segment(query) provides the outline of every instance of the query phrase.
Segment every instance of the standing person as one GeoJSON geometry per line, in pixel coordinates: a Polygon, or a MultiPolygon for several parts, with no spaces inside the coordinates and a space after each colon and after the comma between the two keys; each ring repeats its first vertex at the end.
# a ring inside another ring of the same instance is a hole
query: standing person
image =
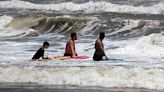
{"type": "Polygon", "coordinates": [[[43,59],[50,59],[48,57],[44,57],[44,50],[47,49],[48,49],[49,45],[49,44],[46,40],[43,44],[43,45],[35,54],[32,59],[32,60],[43,59]]]}
{"type": "Polygon", "coordinates": [[[101,32],[98,39],[96,40],[95,45],[95,52],[93,58],[94,61],[98,61],[103,60],[103,56],[105,56],[106,60],[108,60],[108,58],[105,53],[104,48],[103,42],[102,42],[105,37],[105,33],[103,32],[101,32]]]}
{"type": "Polygon", "coordinates": [[[72,58],[76,58],[77,54],[75,50],[75,40],[77,40],[77,36],[76,33],[71,33],[71,39],[69,40],[68,41],[66,45],[65,52],[64,56],[71,56],[72,58]]]}

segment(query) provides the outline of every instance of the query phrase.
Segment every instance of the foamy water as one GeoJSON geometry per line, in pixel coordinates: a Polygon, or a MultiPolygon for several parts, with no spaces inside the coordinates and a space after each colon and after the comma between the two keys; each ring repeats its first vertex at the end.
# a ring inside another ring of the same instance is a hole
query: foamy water
{"type": "Polygon", "coordinates": [[[115,12],[132,13],[138,13],[155,14],[163,14],[164,10],[163,4],[162,2],[158,4],[151,6],[135,6],[137,7],[130,5],[123,5],[113,4],[109,2],[103,1],[99,1],[93,2],[93,1],[80,4],[69,2],[65,2],[57,4],[36,4],[28,2],[16,0],[13,0],[9,1],[1,1],[0,3],[0,7],[3,8],[8,8],[25,9],[29,9],[46,10],[51,10],[63,12],[67,12],[84,11],[86,13],[103,12],[115,12]]]}
{"type": "Polygon", "coordinates": [[[39,69],[31,67],[20,68],[16,67],[12,67],[8,68],[1,68],[1,73],[0,77],[1,79],[0,81],[3,82],[28,82],[44,84],[66,85],[70,85],[89,86],[94,86],[113,87],[129,87],[142,88],[159,89],[163,89],[164,85],[163,76],[164,71],[161,69],[149,69],[135,68],[127,69],[129,68],[117,67],[106,68],[100,67],[102,68],[90,67],[80,67],[60,68],[49,68],[39,69]]]}
{"type": "Polygon", "coordinates": [[[164,51],[163,47],[164,43],[163,44],[164,40],[164,39],[162,35],[157,34],[153,34],[149,36],[146,36],[142,38],[137,41],[135,42],[137,43],[128,46],[124,48],[120,48],[113,51],[113,53],[118,54],[123,54],[138,55],[143,55],[152,57],[154,56],[158,57],[162,57],[164,56],[163,49],[164,51]]]}
{"type": "MultiPolygon", "coordinates": [[[[2,42],[0,46],[1,53],[0,55],[1,59],[0,66],[1,66],[0,82],[32,82],[42,84],[66,85],[92,86],[111,87],[132,87],[139,88],[160,89],[164,89],[163,72],[164,74],[163,67],[164,64],[162,50],[164,50],[162,46],[162,39],[157,39],[162,35],[154,34],[149,36],[136,39],[120,41],[113,41],[106,39],[104,40],[105,48],[111,45],[120,46],[120,48],[114,49],[107,49],[106,51],[108,54],[109,58],[120,58],[124,59],[123,61],[115,60],[95,62],[91,59],[94,51],[92,44],[93,43],[87,42],[87,39],[83,39],[87,43],[82,43],[81,44],[82,40],[77,41],[77,52],[81,55],[86,55],[91,57],[85,60],[61,60],[39,61],[31,61],[30,59],[37,49],[41,46],[42,42],[35,42],[34,40],[30,40],[30,42],[9,42],[11,41],[2,42]]],[[[61,55],[65,52],[62,49],[65,45],[64,41],[59,43],[61,45],[59,46],[52,45],[46,52],[45,55],[61,55]],[[53,50],[57,50],[57,52],[53,52],[53,50]]],[[[46,37],[45,35],[40,37],[46,37]]],[[[54,44],[53,42],[50,43],[54,44]]]]}
{"type": "Polygon", "coordinates": [[[24,9],[33,9],[47,11],[57,11],[65,13],[78,12],[82,13],[78,15],[68,15],[43,14],[17,15],[12,16],[10,13],[6,13],[0,17],[0,82],[32,82],[40,84],[61,85],[95,86],[106,87],[124,87],[156,89],[160,89],[164,90],[164,38],[163,36],[164,24],[163,20],[145,19],[140,18],[136,20],[136,16],[127,18],[121,17],[112,18],[111,15],[117,16],[117,14],[113,13],[105,15],[99,13],[104,12],[133,13],[138,14],[145,13],[148,15],[141,15],[145,17],[150,14],[151,18],[155,18],[151,14],[163,14],[163,3],[155,4],[151,6],[138,6],[113,4],[109,2],[103,1],[81,3],[81,4],[70,2],[65,2],[54,4],[36,4],[28,2],[16,0],[9,1],[1,1],[0,4],[1,10],[10,8],[18,10],[24,14],[24,9]],[[63,56],[66,42],[69,38],[69,33],[74,31],[78,33],[78,39],[76,42],[76,49],[78,54],[81,55],[89,56],[89,59],[81,60],[58,60],[36,61],[31,61],[31,59],[34,54],[41,46],[44,41],[50,42],[50,47],[45,52],[45,56],[63,56]],[[94,53],[94,44],[100,31],[106,31],[106,37],[103,42],[104,42],[105,50],[109,58],[114,60],[96,62],[91,59],[94,53]],[[92,15],[85,15],[84,13],[97,13],[92,15]]]}

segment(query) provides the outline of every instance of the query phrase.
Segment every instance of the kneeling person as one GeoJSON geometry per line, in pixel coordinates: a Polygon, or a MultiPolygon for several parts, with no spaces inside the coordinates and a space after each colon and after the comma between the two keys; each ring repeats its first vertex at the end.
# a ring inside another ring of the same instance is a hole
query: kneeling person
{"type": "Polygon", "coordinates": [[[64,56],[72,56],[70,57],[74,58],[78,55],[77,54],[75,50],[75,40],[77,40],[77,36],[76,33],[71,33],[71,39],[67,42],[65,50],[65,52],[64,56]]]}

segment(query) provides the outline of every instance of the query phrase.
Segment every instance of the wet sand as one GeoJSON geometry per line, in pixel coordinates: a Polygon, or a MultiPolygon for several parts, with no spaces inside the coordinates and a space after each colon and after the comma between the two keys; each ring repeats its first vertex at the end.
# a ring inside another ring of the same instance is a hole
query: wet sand
{"type": "Polygon", "coordinates": [[[64,86],[48,85],[42,85],[31,83],[0,83],[0,92],[164,92],[164,90],[155,90],[140,88],[113,88],[97,87],[87,87],[71,86],[66,85],[64,86]]]}

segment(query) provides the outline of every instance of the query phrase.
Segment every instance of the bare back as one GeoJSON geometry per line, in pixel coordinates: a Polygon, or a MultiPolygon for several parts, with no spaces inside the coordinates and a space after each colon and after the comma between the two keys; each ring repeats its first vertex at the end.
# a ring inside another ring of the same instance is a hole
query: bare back
{"type": "Polygon", "coordinates": [[[97,39],[95,43],[95,54],[98,55],[104,56],[105,55],[104,50],[104,46],[101,40],[99,39],[97,39]]]}

